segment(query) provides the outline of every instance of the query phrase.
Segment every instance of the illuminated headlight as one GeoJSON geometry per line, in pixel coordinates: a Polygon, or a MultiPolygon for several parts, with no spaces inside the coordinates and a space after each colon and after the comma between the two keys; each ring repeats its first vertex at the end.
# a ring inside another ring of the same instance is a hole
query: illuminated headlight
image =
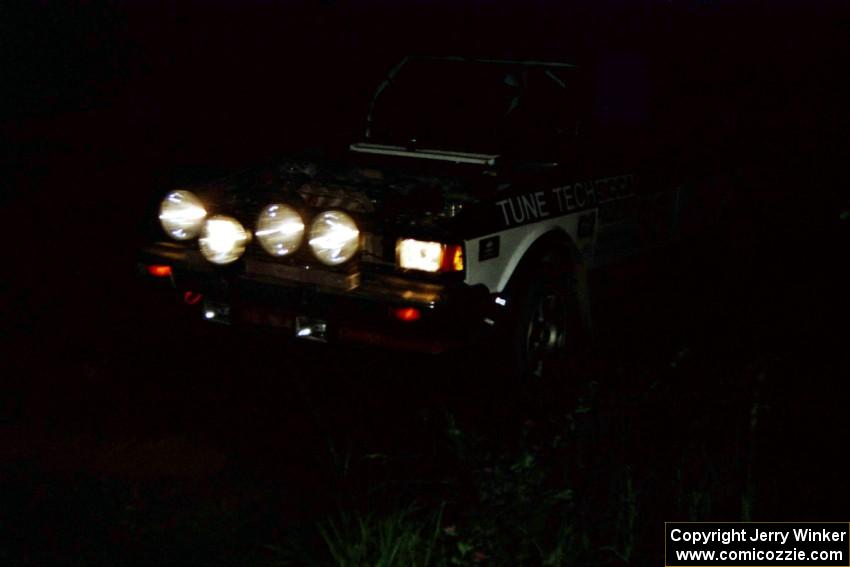
{"type": "Polygon", "coordinates": [[[294,209],[286,205],[278,204],[271,204],[262,211],[258,220],[255,233],[262,247],[270,254],[274,256],[284,256],[293,252],[298,248],[302,240],[305,228],[302,218],[294,209]]]}
{"type": "Polygon", "coordinates": [[[186,240],[196,237],[200,231],[207,213],[198,197],[189,191],[179,190],[168,193],[160,204],[159,217],[162,227],[169,236],[176,240],[186,240]]]}
{"type": "Polygon", "coordinates": [[[347,261],[357,252],[359,245],[359,230],[353,219],[342,211],[331,210],[320,213],[312,222],[309,235],[309,244],[315,256],[322,262],[328,265],[338,265],[347,261]]]}
{"type": "Polygon", "coordinates": [[[227,264],[236,260],[243,254],[251,236],[237,220],[231,217],[223,216],[215,216],[206,220],[202,229],[199,243],[202,254],[211,262],[218,264],[227,264]]]}
{"type": "Polygon", "coordinates": [[[400,239],[397,243],[397,258],[399,266],[403,268],[431,272],[444,271],[442,272],[462,271],[464,267],[462,246],[458,245],[448,245],[437,242],[423,241],[412,239],[400,239]]]}

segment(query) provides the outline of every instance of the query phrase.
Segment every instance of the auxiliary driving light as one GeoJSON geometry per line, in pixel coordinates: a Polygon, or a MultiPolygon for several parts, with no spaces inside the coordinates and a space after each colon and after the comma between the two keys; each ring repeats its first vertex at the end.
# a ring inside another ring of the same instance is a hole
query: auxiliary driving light
{"type": "Polygon", "coordinates": [[[232,263],[242,255],[251,238],[250,234],[236,219],[226,216],[215,216],[206,220],[201,231],[199,242],[201,251],[205,258],[213,263],[222,265],[232,263]]]}
{"type": "Polygon", "coordinates": [[[309,239],[309,244],[315,256],[325,264],[333,266],[341,264],[347,261],[357,252],[359,245],[359,230],[353,219],[346,213],[336,210],[329,210],[321,213],[314,219],[310,228],[309,239]]]}
{"type": "Polygon", "coordinates": [[[188,240],[197,236],[200,231],[207,213],[199,198],[191,192],[184,190],[177,190],[167,194],[160,204],[159,217],[162,227],[169,236],[176,240],[188,240]]]}
{"type": "Polygon", "coordinates": [[[292,207],[281,204],[271,204],[266,207],[259,216],[255,233],[263,249],[271,255],[281,257],[293,252],[300,246],[304,232],[304,223],[301,217],[292,207]]]}

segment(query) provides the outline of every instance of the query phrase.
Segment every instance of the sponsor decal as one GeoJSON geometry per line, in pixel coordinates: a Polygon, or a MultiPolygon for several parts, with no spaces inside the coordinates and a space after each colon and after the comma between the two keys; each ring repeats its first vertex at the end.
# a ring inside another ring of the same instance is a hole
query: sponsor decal
{"type": "Polygon", "coordinates": [[[499,212],[502,226],[507,228],[540,221],[548,218],[561,216],[576,212],[625,197],[633,195],[634,175],[622,175],[586,181],[580,181],[566,185],[542,190],[538,190],[510,197],[494,202],[499,212]]]}
{"type": "Polygon", "coordinates": [[[479,255],[478,260],[483,261],[495,258],[499,256],[500,240],[500,236],[493,236],[479,240],[479,255]]]}
{"type": "Polygon", "coordinates": [[[590,213],[581,215],[579,219],[577,235],[578,238],[588,238],[592,236],[596,218],[595,211],[590,213]]]}

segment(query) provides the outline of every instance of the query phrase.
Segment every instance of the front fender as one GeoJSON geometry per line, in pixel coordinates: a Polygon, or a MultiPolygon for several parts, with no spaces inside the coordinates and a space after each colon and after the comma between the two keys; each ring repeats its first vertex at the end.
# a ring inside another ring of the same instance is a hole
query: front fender
{"type": "Polygon", "coordinates": [[[492,293],[498,293],[503,291],[530,251],[535,250],[549,239],[557,240],[563,243],[573,260],[578,260],[579,256],[575,245],[578,229],[579,215],[570,215],[527,225],[511,228],[465,241],[468,263],[466,282],[471,285],[484,285],[492,293]],[[498,239],[498,256],[482,259],[481,250],[487,240],[498,239]]]}

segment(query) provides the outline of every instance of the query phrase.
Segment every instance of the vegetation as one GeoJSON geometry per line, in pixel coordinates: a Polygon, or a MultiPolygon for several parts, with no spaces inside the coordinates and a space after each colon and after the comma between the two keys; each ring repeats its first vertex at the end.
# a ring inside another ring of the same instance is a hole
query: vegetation
{"type": "MultiPolygon", "coordinates": [[[[291,540],[270,547],[275,565],[393,566],[542,565],[546,566],[646,564],[662,551],[657,543],[665,520],[704,520],[713,518],[752,517],[755,486],[751,447],[758,435],[756,414],[764,409],[755,394],[748,405],[737,399],[727,407],[712,404],[683,421],[682,408],[707,392],[694,389],[686,394],[672,381],[694,371],[694,362],[680,360],[664,381],[643,381],[645,391],[630,400],[579,399],[566,414],[538,412],[544,420],[517,419],[514,434],[496,438],[465,428],[453,413],[443,413],[440,440],[441,459],[449,463],[443,479],[408,479],[410,486],[384,479],[376,483],[360,508],[348,508],[315,522],[313,535],[298,530],[291,540]],[[716,412],[722,410],[726,423],[720,428],[716,412]]],[[[381,468],[393,470],[393,457],[382,454],[381,468]]],[[[345,475],[363,474],[348,458],[345,475]]],[[[369,460],[371,476],[375,474],[374,455],[369,460]]],[[[743,383],[751,378],[746,375],[732,378],[743,383]]],[[[764,374],[757,371],[754,378],[764,380],[764,374]]]]}

